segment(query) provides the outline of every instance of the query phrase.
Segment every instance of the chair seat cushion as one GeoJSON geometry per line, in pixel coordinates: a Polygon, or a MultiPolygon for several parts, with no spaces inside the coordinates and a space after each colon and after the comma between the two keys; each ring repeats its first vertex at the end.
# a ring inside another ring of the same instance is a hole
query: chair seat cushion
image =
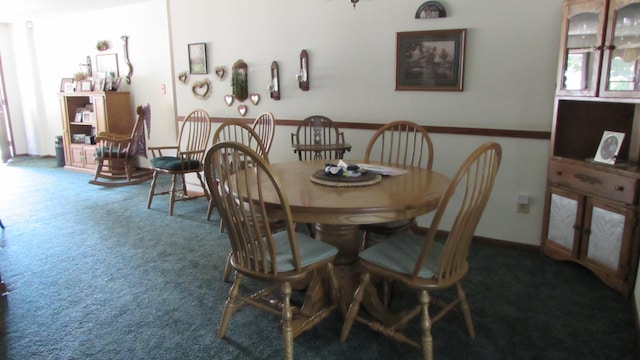
{"type": "MultiPolygon", "coordinates": [[[[305,234],[301,233],[296,233],[296,235],[301,262],[301,266],[305,267],[332,257],[337,254],[338,249],[331,245],[315,239],[311,238],[305,234]]],[[[276,256],[279,272],[285,272],[295,270],[289,244],[288,231],[283,231],[272,235],[276,245],[276,256]]]]}
{"type": "Polygon", "coordinates": [[[150,160],[153,167],[172,171],[188,170],[192,170],[199,169],[201,166],[200,162],[196,160],[191,160],[185,163],[185,167],[183,168],[181,159],[179,157],[169,156],[164,156],[160,157],[154,158],[150,160]]]}
{"type": "Polygon", "coordinates": [[[129,158],[133,157],[133,154],[128,153],[126,150],[119,149],[121,150],[119,152],[118,148],[103,147],[100,147],[96,148],[96,157],[115,158],[124,158],[129,157],[129,158]]]}
{"type": "MultiPolygon", "coordinates": [[[[364,250],[359,254],[360,258],[366,261],[396,272],[408,275],[412,274],[414,268],[422,246],[426,239],[424,235],[420,235],[409,231],[404,232],[392,235],[364,250]]],[[[441,242],[435,241],[432,245],[426,260],[419,273],[419,277],[424,278],[433,278],[437,276],[440,256],[444,246],[441,242]]]]}

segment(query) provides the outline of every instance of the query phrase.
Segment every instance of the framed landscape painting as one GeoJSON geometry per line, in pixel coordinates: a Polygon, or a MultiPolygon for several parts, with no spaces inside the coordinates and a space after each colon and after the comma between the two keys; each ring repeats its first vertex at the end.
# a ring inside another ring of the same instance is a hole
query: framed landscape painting
{"type": "Polygon", "coordinates": [[[188,46],[189,64],[190,74],[207,74],[207,66],[206,47],[206,43],[195,43],[193,44],[189,44],[188,46]]]}
{"type": "Polygon", "coordinates": [[[453,30],[419,31],[413,32],[398,32],[396,42],[396,90],[433,91],[463,91],[464,57],[466,29],[455,29],[453,30]]]}

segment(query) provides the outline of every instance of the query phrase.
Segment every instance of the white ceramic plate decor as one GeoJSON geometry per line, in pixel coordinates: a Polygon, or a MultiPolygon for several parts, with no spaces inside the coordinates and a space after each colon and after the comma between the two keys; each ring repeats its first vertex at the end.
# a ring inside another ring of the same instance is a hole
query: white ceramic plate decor
{"type": "Polygon", "coordinates": [[[256,93],[252,93],[251,95],[250,93],[250,99],[253,104],[256,105],[259,103],[260,99],[260,95],[256,93]]]}
{"type": "Polygon", "coordinates": [[[234,100],[234,99],[233,95],[225,95],[224,100],[227,105],[227,106],[231,106],[233,104],[234,100]]]}
{"type": "Polygon", "coordinates": [[[240,115],[244,117],[246,115],[247,111],[248,110],[246,105],[239,105],[238,107],[238,111],[240,115]]]}

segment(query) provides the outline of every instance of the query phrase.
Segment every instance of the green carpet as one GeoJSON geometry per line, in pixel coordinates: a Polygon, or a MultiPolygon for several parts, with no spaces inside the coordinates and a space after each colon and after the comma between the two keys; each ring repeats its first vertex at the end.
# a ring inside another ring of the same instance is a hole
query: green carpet
{"type": "MultiPolygon", "coordinates": [[[[219,233],[217,212],[206,222],[207,202],[203,199],[176,203],[174,217],[168,217],[168,200],[166,196],[156,197],[151,209],[145,209],[149,183],[119,188],[106,188],[88,184],[92,175],[56,168],[55,159],[23,158],[0,166],[0,217],[7,228],[2,233],[0,256],[0,273],[10,292],[2,301],[0,312],[7,332],[0,340],[0,358],[20,360],[27,359],[280,359],[283,355],[277,317],[252,308],[244,308],[232,319],[226,338],[218,339],[215,335],[229,285],[220,281],[229,247],[226,235],[219,233]]],[[[538,253],[474,243],[470,257],[471,272],[463,283],[467,292],[477,335],[475,339],[468,338],[461,314],[453,312],[434,325],[435,359],[640,359],[632,302],[605,286],[589,271],[574,264],[554,261],[538,253]]],[[[419,359],[420,350],[392,341],[356,323],[346,343],[338,342],[343,318],[335,314],[318,326],[295,339],[294,352],[297,359],[419,359]]],[[[418,333],[419,325],[412,323],[409,330],[418,333]]]]}

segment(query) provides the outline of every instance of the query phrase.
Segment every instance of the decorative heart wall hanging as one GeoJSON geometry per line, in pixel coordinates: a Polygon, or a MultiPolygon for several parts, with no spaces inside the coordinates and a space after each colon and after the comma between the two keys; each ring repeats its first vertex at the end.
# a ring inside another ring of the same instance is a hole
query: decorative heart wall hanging
{"type": "Polygon", "coordinates": [[[245,105],[239,105],[238,107],[238,111],[240,114],[240,115],[244,117],[246,115],[247,111],[247,106],[245,105]]]}
{"type": "Polygon", "coordinates": [[[231,106],[234,100],[234,99],[233,95],[225,95],[224,100],[227,105],[227,106],[231,106]]]}
{"type": "Polygon", "coordinates": [[[224,78],[226,71],[226,70],[224,66],[219,66],[215,68],[215,73],[218,78],[218,79],[222,80],[224,78]]]}
{"type": "Polygon", "coordinates": [[[256,105],[257,105],[260,100],[260,95],[256,93],[254,93],[250,95],[250,99],[253,104],[256,105]]]}
{"type": "Polygon", "coordinates": [[[180,81],[185,84],[187,83],[188,77],[187,72],[181,72],[178,76],[179,81],[180,81]]]}
{"type": "Polygon", "coordinates": [[[210,89],[210,82],[208,79],[204,79],[206,80],[196,82],[192,87],[192,91],[195,96],[199,97],[204,98],[208,97],[210,89]]]}

